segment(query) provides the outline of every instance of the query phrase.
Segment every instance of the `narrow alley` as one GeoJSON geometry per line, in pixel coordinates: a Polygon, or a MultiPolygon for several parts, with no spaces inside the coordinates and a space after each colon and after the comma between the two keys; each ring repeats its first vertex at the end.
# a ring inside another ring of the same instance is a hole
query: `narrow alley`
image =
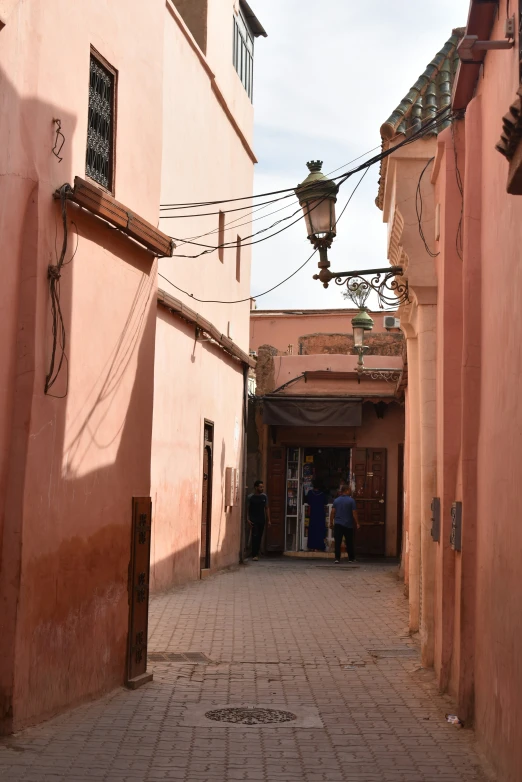
{"type": "Polygon", "coordinates": [[[151,600],[149,666],[154,673],[154,682],[135,691],[117,689],[101,699],[68,712],[41,725],[0,740],[0,778],[14,782],[59,782],[177,780],[187,782],[222,782],[235,780],[275,782],[468,782],[488,779],[474,748],[473,732],[447,724],[445,717],[451,702],[436,693],[432,672],[420,669],[418,649],[407,633],[407,605],[395,564],[366,563],[333,565],[330,561],[309,559],[304,561],[264,560],[156,595],[151,600]],[[251,707],[281,711],[271,723],[268,710],[246,714],[252,724],[221,722],[224,707],[251,707]]]}

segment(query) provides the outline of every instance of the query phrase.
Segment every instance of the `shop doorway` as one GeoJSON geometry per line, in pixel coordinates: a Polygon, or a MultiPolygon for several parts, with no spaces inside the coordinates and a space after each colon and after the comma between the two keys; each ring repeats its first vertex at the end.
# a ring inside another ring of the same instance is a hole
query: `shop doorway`
{"type": "MultiPolygon", "coordinates": [[[[356,555],[363,557],[385,557],[387,449],[379,448],[318,447],[293,447],[273,446],[269,452],[267,482],[272,524],[267,530],[266,547],[267,552],[293,552],[306,551],[308,547],[309,508],[304,501],[314,479],[319,480],[323,491],[327,494],[326,519],[328,523],[332,502],[338,494],[341,484],[350,483],[357,503],[360,527],[355,536],[356,555]]],[[[328,530],[327,549],[333,551],[332,531],[328,530]]]]}
{"type": "MultiPolygon", "coordinates": [[[[351,448],[327,447],[309,447],[295,448],[289,447],[287,454],[285,532],[285,551],[307,550],[308,544],[309,509],[305,501],[307,493],[312,487],[312,482],[316,480],[328,498],[325,513],[327,523],[333,501],[338,495],[340,486],[345,483],[352,483],[351,456],[351,448]]],[[[329,530],[329,547],[333,544],[329,530]]]]}

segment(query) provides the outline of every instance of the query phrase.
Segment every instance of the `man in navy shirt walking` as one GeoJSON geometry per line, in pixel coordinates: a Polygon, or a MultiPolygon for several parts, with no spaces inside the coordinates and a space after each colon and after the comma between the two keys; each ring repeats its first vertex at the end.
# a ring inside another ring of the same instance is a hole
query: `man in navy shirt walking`
{"type": "Polygon", "coordinates": [[[262,480],[256,480],[254,484],[254,492],[248,496],[247,505],[247,519],[252,531],[252,561],[258,561],[258,557],[265,525],[266,521],[270,526],[270,513],[268,505],[268,498],[264,490],[264,485],[262,480]]]}
{"type": "Polygon", "coordinates": [[[349,561],[355,562],[354,549],[354,525],[359,529],[359,525],[355,501],[351,495],[351,487],[345,484],[341,489],[341,495],[334,500],[330,516],[330,526],[333,526],[334,533],[335,553],[335,564],[339,564],[341,557],[341,548],[343,537],[345,538],[349,561]]]}

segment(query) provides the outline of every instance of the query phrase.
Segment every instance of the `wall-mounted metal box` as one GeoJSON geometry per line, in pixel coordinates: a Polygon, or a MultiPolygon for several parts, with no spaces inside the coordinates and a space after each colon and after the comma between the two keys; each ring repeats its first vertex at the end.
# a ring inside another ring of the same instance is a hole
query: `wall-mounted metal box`
{"type": "Polygon", "coordinates": [[[452,549],[456,551],[461,551],[462,547],[462,502],[453,502],[451,510],[451,522],[450,544],[452,549]]]}
{"type": "Polygon", "coordinates": [[[225,477],[225,507],[233,507],[238,503],[239,495],[239,469],[230,467],[227,467],[225,477]]]}
{"type": "Polygon", "coordinates": [[[432,525],[431,532],[432,538],[434,542],[440,542],[440,498],[434,497],[432,501],[431,507],[432,515],[432,525]]]}

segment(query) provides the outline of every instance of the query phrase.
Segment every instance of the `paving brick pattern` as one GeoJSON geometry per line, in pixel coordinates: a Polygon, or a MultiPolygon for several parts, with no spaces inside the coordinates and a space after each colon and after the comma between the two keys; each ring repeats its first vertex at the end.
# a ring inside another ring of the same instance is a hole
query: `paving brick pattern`
{"type": "Polygon", "coordinates": [[[476,782],[485,780],[471,731],[458,729],[444,722],[449,703],[435,692],[432,674],[419,668],[417,648],[406,633],[407,607],[394,566],[369,564],[346,569],[326,562],[264,561],[170,591],[151,600],[150,651],[175,653],[204,652],[212,663],[154,661],[154,682],[134,692],[123,689],[0,742],[0,778],[14,782],[59,782],[175,780],[185,782],[476,782]],[[249,727],[191,723],[189,716],[197,704],[214,708],[228,705],[282,708],[289,711],[314,707],[321,717],[322,727],[309,728],[272,725],[249,727]],[[368,650],[412,648],[415,656],[387,657],[372,656],[368,650]]]}

